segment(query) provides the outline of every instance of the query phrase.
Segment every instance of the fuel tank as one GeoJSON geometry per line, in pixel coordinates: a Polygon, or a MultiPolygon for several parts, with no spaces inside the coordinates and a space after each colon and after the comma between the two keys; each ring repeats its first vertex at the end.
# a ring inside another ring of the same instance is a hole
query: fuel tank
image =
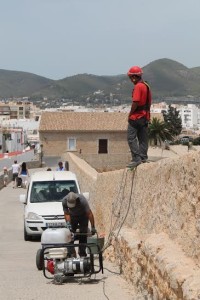
{"type": "Polygon", "coordinates": [[[66,228],[48,228],[42,233],[41,240],[41,244],[43,245],[48,244],[52,245],[53,244],[63,244],[70,243],[72,240],[72,234],[70,230],[66,228]]]}

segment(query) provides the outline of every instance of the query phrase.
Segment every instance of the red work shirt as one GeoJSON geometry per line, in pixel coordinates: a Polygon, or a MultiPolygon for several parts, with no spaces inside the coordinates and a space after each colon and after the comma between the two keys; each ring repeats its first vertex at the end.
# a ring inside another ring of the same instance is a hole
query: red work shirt
{"type": "MultiPolygon", "coordinates": [[[[146,84],[145,84],[141,81],[136,84],[135,85],[132,94],[132,101],[138,103],[138,107],[145,105],[147,102],[147,98],[148,100],[149,106],[149,110],[150,110],[150,106],[152,101],[151,93],[150,89],[147,88],[146,84]],[[147,92],[148,94],[148,99],[147,97],[147,92]]],[[[136,111],[132,111],[132,108],[129,115],[129,119],[135,120],[144,117],[148,120],[150,119],[150,112],[151,111],[144,110],[140,110],[138,112],[136,108],[136,111]]]]}

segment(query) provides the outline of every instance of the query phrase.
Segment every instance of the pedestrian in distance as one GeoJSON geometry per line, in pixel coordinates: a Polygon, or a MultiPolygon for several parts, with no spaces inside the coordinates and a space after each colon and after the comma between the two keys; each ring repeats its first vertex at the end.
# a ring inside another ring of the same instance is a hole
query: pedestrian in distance
{"type": "Polygon", "coordinates": [[[18,177],[21,178],[22,181],[21,182],[22,187],[26,188],[28,180],[29,173],[26,163],[27,162],[23,162],[20,167],[18,177]]]}
{"type": "Polygon", "coordinates": [[[57,171],[65,171],[65,169],[63,165],[63,162],[60,161],[58,164],[58,166],[56,170],[57,171]]]}
{"type": "Polygon", "coordinates": [[[150,108],[152,100],[151,91],[149,85],[142,78],[143,72],[141,68],[137,66],[132,66],[129,70],[127,74],[131,81],[134,85],[134,88],[132,92],[132,104],[128,119],[128,123],[127,138],[129,146],[131,152],[132,160],[126,167],[132,168],[136,167],[143,162],[146,162],[148,158],[147,151],[148,153],[148,125],[150,118],[150,108]]]}
{"type": "Polygon", "coordinates": [[[6,187],[8,183],[8,179],[9,179],[7,167],[4,167],[3,170],[3,175],[4,187],[6,187]]]}
{"type": "MultiPolygon", "coordinates": [[[[96,233],[94,217],[87,200],[82,194],[78,194],[73,192],[69,192],[67,196],[63,198],[62,202],[64,214],[66,222],[66,227],[70,229],[71,231],[75,233],[78,227],[80,231],[80,234],[78,238],[80,244],[84,244],[87,243],[88,225],[88,224],[90,220],[91,228],[91,234],[93,235],[96,233]]],[[[79,253],[80,257],[83,257],[87,256],[86,251],[86,246],[80,246],[79,249],[79,253]]],[[[74,253],[76,249],[71,249],[71,252],[74,253]]]]}
{"type": "Polygon", "coordinates": [[[12,174],[13,188],[16,188],[17,186],[17,180],[20,167],[18,163],[17,164],[17,160],[15,160],[13,165],[12,166],[12,174]]]}

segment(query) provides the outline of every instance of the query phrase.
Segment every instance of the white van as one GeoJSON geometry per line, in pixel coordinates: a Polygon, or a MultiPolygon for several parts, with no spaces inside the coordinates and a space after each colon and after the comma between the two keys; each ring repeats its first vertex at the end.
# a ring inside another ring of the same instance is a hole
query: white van
{"type": "MultiPolygon", "coordinates": [[[[40,171],[35,173],[31,176],[30,183],[26,194],[20,195],[20,202],[24,203],[24,241],[30,240],[34,236],[41,236],[42,232],[47,228],[51,226],[64,226],[65,222],[62,204],[62,199],[71,191],[76,193],[80,193],[79,185],[75,174],[69,171],[40,171]]],[[[84,193],[84,195],[88,200],[89,196],[89,193],[84,193]]]]}

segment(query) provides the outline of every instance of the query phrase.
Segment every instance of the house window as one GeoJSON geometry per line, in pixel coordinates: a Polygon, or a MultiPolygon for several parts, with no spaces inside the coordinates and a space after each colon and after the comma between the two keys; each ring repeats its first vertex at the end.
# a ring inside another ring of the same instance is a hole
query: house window
{"type": "Polygon", "coordinates": [[[108,153],[108,140],[106,139],[99,139],[99,147],[98,151],[99,155],[101,153],[108,153]]]}
{"type": "Polygon", "coordinates": [[[12,134],[7,133],[5,134],[3,134],[5,138],[5,140],[12,140],[11,135],[12,134]]]}
{"type": "Polygon", "coordinates": [[[69,138],[68,141],[68,149],[69,151],[73,151],[76,150],[76,139],[74,138],[69,138]]]}

